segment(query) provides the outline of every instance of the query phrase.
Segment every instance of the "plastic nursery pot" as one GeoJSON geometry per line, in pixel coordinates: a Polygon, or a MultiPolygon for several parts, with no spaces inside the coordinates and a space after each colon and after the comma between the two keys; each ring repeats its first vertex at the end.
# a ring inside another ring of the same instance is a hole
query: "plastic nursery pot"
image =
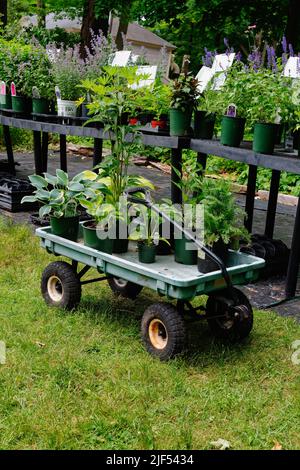
{"type": "Polygon", "coordinates": [[[82,224],[83,230],[84,245],[105,253],[112,254],[113,246],[113,240],[109,238],[104,236],[104,230],[102,234],[97,230],[96,225],[94,221],[87,221],[82,224]]]}
{"type": "Polygon", "coordinates": [[[277,129],[277,124],[261,123],[256,123],[254,127],[253,148],[254,152],[265,154],[272,154],[274,151],[276,137],[277,129]]]}
{"type": "Polygon", "coordinates": [[[155,244],[149,245],[143,242],[139,242],[138,245],[138,258],[141,263],[145,263],[148,264],[153,263],[155,262],[156,254],[156,246],[155,244]]]}
{"type": "Polygon", "coordinates": [[[138,123],[138,119],[136,118],[130,118],[129,120],[129,124],[133,126],[137,125],[138,123]]]}
{"type": "Polygon", "coordinates": [[[243,138],[246,120],[243,118],[234,117],[230,116],[223,116],[221,126],[221,143],[224,145],[234,147],[239,147],[240,144],[243,138]]]}
{"type": "Polygon", "coordinates": [[[28,114],[30,113],[32,108],[31,101],[30,99],[25,97],[19,96],[13,96],[11,97],[12,105],[12,109],[17,112],[21,113],[28,114]]]}
{"type": "Polygon", "coordinates": [[[49,101],[46,99],[42,98],[36,99],[38,98],[33,98],[32,101],[32,112],[36,114],[49,114],[49,101]]]}
{"type": "Polygon", "coordinates": [[[198,253],[197,249],[193,249],[193,242],[188,240],[187,240],[183,234],[181,239],[175,239],[174,241],[175,257],[175,261],[182,264],[187,265],[196,265],[197,263],[197,253],[198,253]]]}
{"type": "Polygon", "coordinates": [[[70,217],[66,218],[65,217],[57,218],[51,215],[50,220],[51,229],[53,234],[72,241],[77,241],[78,236],[79,224],[79,216],[70,217]]]}
{"type": "MultiPolygon", "coordinates": [[[[214,271],[219,270],[218,266],[207,254],[200,250],[199,252],[200,254],[205,256],[203,258],[198,256],[197,264],[198,266],[198,271],[204,274],[214,271]]],[[[217,241],[219,242],[214,243],[212,247],[210,248],[212,252],[218,256],[225,264],[226,265],[228,254],[228,246],[221,240],[217,241]]]]}
{"type": "Polygon", "coordinates": [[[116,233],[116,237],[113,241],[113,253],[119,254],[128,252],[128,244],[129,242],[127,237],[128,235],[128,228],[126,223],[122,221],[117,220],[116,223],[116,227],[115,231],[116,233]]]}
{"type": "Polygon", "coordinates": [[[148,123],[150,123],[153,117],[153,113],[145,112],[140,114],[139,115],[139,120],[142,126],[144,126],[148,123]]]}
{"type": "Polygon", "coordinates": [[[215,114],[211,113],[208,114],[204,111],[195,111],[194,116],[194,137],[198,139],[212,139],[213,135],[216,117],[215,114]]]}
{"type": "Polygon", "coordinates": [[[77,115],[77,106],[75,101],[57,99],[57,115],[61,117],[76,117],[77,115]]]}
{"type": "Polygon", "coordinates": [[[179,109],[173,109],[175,108],[169,110],[170,116],[170,135],[173,136],[185,136],[189,134],[190,133],[191,119],[191,111],[189,110],[183,111],[179,109]]]}
{"type": "Polygon", "coordinates": [[[284,124],[277,124],[276,137],[275,141],[275,145],[280,145],[282,141],[283,137],[284,130],[285,126],[284,124]]]}
{"type": "Polygon", "coordinates": [[[9,94],[5,94],[7,95],[0,95],[0,109],[11,109],[12,107],[11,95],[9,94]]]}

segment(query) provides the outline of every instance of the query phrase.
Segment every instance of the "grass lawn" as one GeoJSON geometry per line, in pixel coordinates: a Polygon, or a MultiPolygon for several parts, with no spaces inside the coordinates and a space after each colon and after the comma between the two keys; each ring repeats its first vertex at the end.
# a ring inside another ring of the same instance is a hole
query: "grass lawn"
{"type": "Polygon", "coordinates": [[[41,297],[39,287],[42,270],[53,259],[39,248],[39,243],[27,227],[8,224],[0,217],[0,339],[7,344],[7,360],[5,365],[0,365],[0,449],[94,449],[212,449],[211,442],[221,438],[228,440],[232,449],[272,449],[277,441],[285,449],[300,449],[300,366],[291,362],[291,343],[300,338],[300,326],[293,321],[267,312],[255,312],[255,326],[249,339],[236,346],[225,346],[215,341],[210,334],[206,323],[195,323],[189,326],[190,347],[183,356],[168,363],[160,363],[145,352],[139,338],[140,317],[146,307],[159,298],[146,288],[135,302],[115,298],[105,283],[85,286],[81,305],[77,312],[70,313],[48,308],[41,297]]]}

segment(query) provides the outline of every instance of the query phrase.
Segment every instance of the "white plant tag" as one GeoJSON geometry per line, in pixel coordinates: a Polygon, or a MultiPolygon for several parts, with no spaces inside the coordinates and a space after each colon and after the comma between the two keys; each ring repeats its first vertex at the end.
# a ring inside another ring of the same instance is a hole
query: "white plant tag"
{"type": "Polygon", "coordinates": [[[213,70],[209,67],[205,66],[203,66],[200,70],[196,76],[196,78],[198,81],[199,82],[198,87],[197,86],[199,92],[202,93],[206,88],[208,84],[212,78],[214,74],[213,70]]]}
{"type": "Polygon", "coordinates": [[[127,65],[129,61],[131,53],[131,51],[116,51],[111,65],[113,66],[117,66],[122,67],[127,65]]]}

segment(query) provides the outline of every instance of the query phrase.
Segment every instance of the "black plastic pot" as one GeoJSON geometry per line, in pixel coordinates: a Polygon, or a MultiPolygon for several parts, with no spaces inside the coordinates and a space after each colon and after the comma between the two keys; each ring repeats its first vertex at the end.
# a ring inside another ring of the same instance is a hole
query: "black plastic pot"
{"type": "Polygon", "coordinates": [[[155,244],[149,245],[142,241],[138,243],[138,257],[140,262],[148,264],[153,263],[155,262],[156,254],[156,246],[155,244]]]}
{"type": "Polygon", "coordinates": [[[204,111],[195,111],[194,116],[194,137],[198,139],[212,139],[213,135],[216,117],[215,114],[209,113],[209,114],[204,111]]]}
{"type": "MultiPolygon", "coordinates": [[[[202,258],[198,257],[198,259],[197,263],[199,272],[205,274],[219,269],[218,265],[206,254],[204,254],[204,258],[202,258]]],[[[210,248],[212,252],[218,256],[225,264],[226,266],[228,255],[228,245],[227,245],[221,240],[217,241],[219,242],[214,243],[212,247],[210,248]]]]}
{"type": "Polygon", "coordinates": [[[126,223],[122,221],[117,220],[116,223],[116,237],[113,241],[113,253],[119,254],[128,252],[128,242],[129,244],[128,238],[123,238],[127,234],[128,237],[128,228],[126,223]]]}

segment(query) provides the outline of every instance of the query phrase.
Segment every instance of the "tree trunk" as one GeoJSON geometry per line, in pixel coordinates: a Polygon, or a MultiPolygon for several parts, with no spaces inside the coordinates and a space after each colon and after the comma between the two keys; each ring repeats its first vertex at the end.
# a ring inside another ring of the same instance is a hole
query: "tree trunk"
{"type": "Polygon", "coordinates": [[[100,18],[96,18],[94,6],[95,6],[95,0],[85,0],[85,4],[82,24],[81,31],[81,52],[84,57],[85,53],[85,47],[90,47],[91,37],[91,30],[95,35],[99,34],[100,29],[106,37],[108,33],[109,21],[109,11],[105,12],[100,18]]]}
{"type": "Polygon", "coordinates": [[[0,7],[0,13],[1,17],[0,19],[4,27],[5,26],[7,25],[7,0],[1,0],[0,7]]]}
{"type": "Polygon", "coordinates": [[[288,11],[288,19],[287,23],[286,36],[288,43],[292,44],[294,50],[298,50],[300,43],[300,4],[299,0],[289,0],[288,11]]]}
{"type": "Polygon", "coordinates": [[[132,0],[128,0],[126,4],[125,4],[120,12],[119,17],[119,23],[118,30],[115,41],[118,50],[123,50],[124,46],[123,36],[124,37],[126,37],[127,32],[130,18],[130,13],[132,4],[132,0]]]}
{"type": "Polygon", "coordinates": [[[41,28],[45,28],[46,26],[46,13],[45,0],[37,0],[37,11],[38,27],[41,28]]]}

